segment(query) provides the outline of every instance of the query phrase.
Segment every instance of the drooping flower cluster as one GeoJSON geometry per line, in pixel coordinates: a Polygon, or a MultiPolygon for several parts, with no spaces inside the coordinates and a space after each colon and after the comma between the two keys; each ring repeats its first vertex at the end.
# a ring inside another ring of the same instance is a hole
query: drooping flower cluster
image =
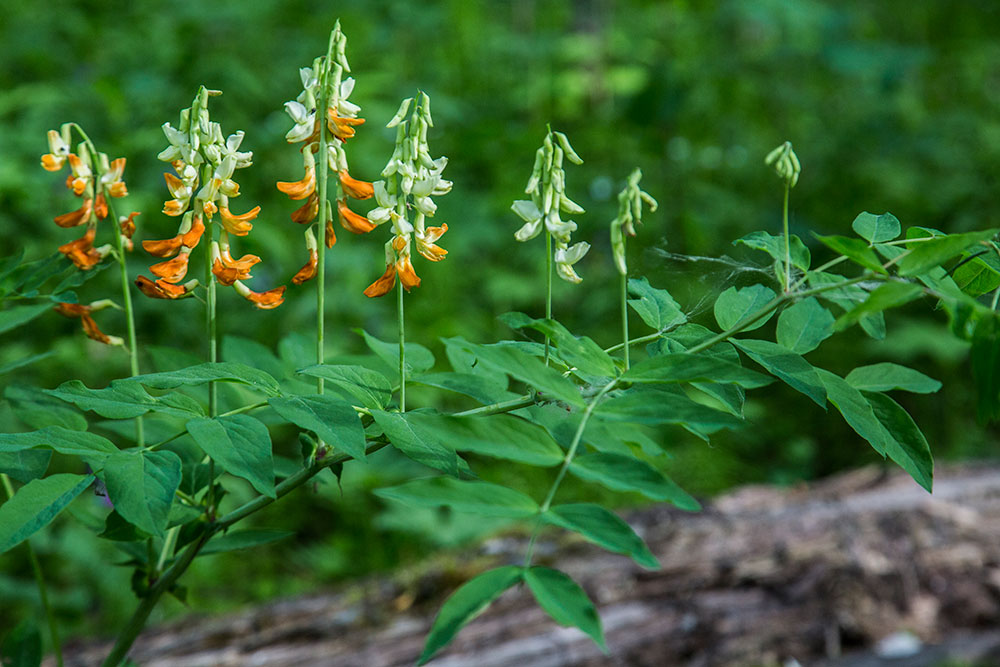
{"type": "Polygon", "coordinates": [[[59,302],[54,308],[57,313],[68,318],[80,318],[83,330],[89,339],[113,346],[124,346],[124,341],[121,337],[105,335],[99,328],[91,313],[110,307],[116,307],[112,301],[105,299],[86,305],[74,303],[59,302]]]}
{"type": "MultiPolygon", "coordinates": [[[[110,162],[106,154],[97,152],[85,141],[80,143],[75,154],[70,149],[72,124],[68,123],[63,125],[60,131],[52,130],[48,132],[49,153],[42,156],[41,166],[51,172],[61,171],[67,163],[70,169],[65,186],[83,201],[78,209],[55,217],[54,221],[59,227],[68,228],[86,225],[86,231],[82,237],[60,246],[58,250],[83,271],[92,268],[112,252],[113,244],[106,244],[95,248],[93,244],[96,237],[98,222],[107,218],[109,214],[108,197],[121,198],[128,194],[123,175],[126,159],[121,157],[110,162]]],[[[134,212],[119,219],[118,231],[124,248],[131,250],[132,245],[131,239],[135,229],[134,220],[138,213],[134,212]]]]}
{"type": "Polygon", "coordinates": [[[411,243],[415,243],[417,252],[427,259],[436,262],[445,258],[447,251],[435,244],[448,229],[446,223],[436,227],[426,227],[426,218],[434,216],[437,207],[431,197],[449,193],[453,183],[442,178],[442,173],[447,164],[447,157],[431,159],[427,139],[427,129],[433,126],[429,97],[421,91],[418,100],[407,98],[387,126],[397,128],[395,149],[387,165],[381,174],[384,179],[374,183],[374,191],[377,207],[368,213],[368,220],[377,225],[390,220],[394,237],[385,245],[386,271],[364,291],[366,296],[375,297],[386,295],[394,286],[397,275],[406,291],[421,284],[411,263],[411,243]]]}
{"type": "MultiPolygon", "coordinates": [[[[329,169],[338,174],[336,209],[341,226],[357,235],[371,231],[375,225],[349,208],[346,198],[367,199],[373,196],[372,184],[351,177],[343,144],[356,134],[356,127],[366,121],[358,116],[361,108],[347,99],[356,85],[353,77],[343,78],[344,72],[351,72],[346,57],[346,40],[338,22],[332,34],[327,56],[316,58],[311,66],[300,70],[303,89],[295,101],[285,102],[285,109],[295,124],[285,137],[289,143],[305,142],[301,150],[305,175],[297,182],[277,182],[277,188],[295,201],[305,200],[302,206],[291,214],[292,221],[308,226],[305,233],[308,261],[291,280],[295,284],[301,284],[313,278],[317,274],[318,246],[313,228],[319,214],[321,193],[317,189],[317,155],[325,144],[326,155],[321,157],[320,169],[329,169]],[[324,118],[328,134],[323,133],[324,118]]],[[[323,234],[327,248],[337,243],[333,222],[333,206],[326,200],[323,234]]]]}
{"type": "Polygon", "coordinates": [[[610,237],[615,264],[620,274],[627,275],[625,248],[625,235],[636,237],[635,224],[642,224],[642,203],[645,202],[651,212],[656,211],[658,205],[655,199],[639,187],[642,176],[641,170],[637,167],[628,178],[626,186],[618,195],[619,209],[617,217],[611,222],[611,228],[610,237]]]}
{"type": "Polygon", "coordinates": [[[234,170],[251,166],[252,152],[239,150],[244,134],[241,130],[225,138],[219,123],[211,121],[208,109],[208,98],[222,93],[201,87],[191,107],[182,111],[178,129],[165,122],[163,129],[170,145],[157,157],[173,166],[175,173],[163,174],[172,198],[165,202],[163,212],[170,217],[182,217],[176,236],[167,239],[143,241],[143,248],[151,254],[166,260],[149,267],[156,280],[141,276],[135,282],[143,293],[153,298],[174,299],[188,296],[199,283],[197,279],[182,283],[187,273],[191,253],[207,231],[211,245],[212,272],[221,284],[234,287],[237,292],[259,308],[268,309],[276,307],[283,302],[284,286],[264,292],[255,292],[241,282],[250,278],[249,268],[261,260],[252,254],[235,260],[229,253],[229,236],[247,236],[260,210],[259,205],[242,214],[234,214],[230,209],[230,199],[239,196],[239,186],[233,179],[234,170]],[[216,241],[211,230],[216,212],[221,227],[216,241]]]}
{"type": "Polygon", "coordinates": [[[550,129],[546,135],[542,145],[537,151],[534,166],[525,193],[531,195],[531,200],[516,200],[511,209],[526,222],[515,234],[517,240],[523,242],[532,239],[544,229],[555,242],[554,259],[557,273],[562,279],[572,283],[578,283],[582,280],[572,267],[589,252],[590,245],[583,241],[570,246],[571,234],[578,228],[575,222],[561,220],[560,213],[581,214],[585,210],[565,195],[565,173],[562,166],[564,157],[578,166],[582,161],[572,148],[565,134],[550,129]]]}

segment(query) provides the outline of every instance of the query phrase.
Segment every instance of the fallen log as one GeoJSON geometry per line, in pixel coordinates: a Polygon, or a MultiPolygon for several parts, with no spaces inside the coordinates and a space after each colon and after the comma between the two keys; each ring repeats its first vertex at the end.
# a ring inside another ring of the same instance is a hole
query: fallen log
{"type": "MultiPolygon", "coordinates": [[[[438,667],[536,667],[628,665],[657,666],[827,665],[831,667],[923,667],[952,656],[1000,662],[1000,475],[1000,468],[989,466],[939,467],[933,496],[926,493],[904,474],[868,468],[796,488],[747,487],[717,498],[699,514],[688,514],[663,506],[634,511],[625,517],[658,556],[663,569],[647,572],[628,560],[556,532],[543,539],[535,562],[559,567],[578,580],[599,607],[610,653],[607,657],[579,631],[554,625],[521,588],[510,591],[460,633],[452,645],[432,663],[438,667]],[[910,648],[892,657],[887,639],[905,630],[910,648]]],[[[373,579],[336,591],[270,603],[251,610],[215,618],[195,617],[145,631],[130,654],[142,667],[287,666],[371,667],[415,664],[434,614],[445,597],[465,580],[486,567],[520,562],[526,538],[506,535],[389,579],[373,579]]],[[[96,665],[110,645],[75,643],[66,647],[66,665],[96,665]]]]}

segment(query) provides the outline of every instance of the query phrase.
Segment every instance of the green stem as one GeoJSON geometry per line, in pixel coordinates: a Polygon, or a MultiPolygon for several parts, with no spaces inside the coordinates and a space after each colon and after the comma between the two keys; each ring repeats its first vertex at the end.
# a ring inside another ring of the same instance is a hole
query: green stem
{"type": "Polygon", "coordinates": [[[623,341],[622,345],[624,365],[624,369],[628,371],[630,367],[629,354],[629,341],[628,318],[627,295],[627,274],[621,274],[621,318],[623,341]]]}
{"type": "Polygon", "coordinates": [[[783,210],[783,232],[785,253],[784,290],[785,294],[790,291],[791,269],[789,226],[789,219],[788,212],[789,206],[790,182],[786,181],[784,193],[783,210]]]}
{"type": "Polygon", "coordinates": [[[525,568],[530,566],[534,546],[542,525],[541,516],[548,511],[559,487],[564,478],[581,442],[587,424],[598,404],[605,395],[615,387],[618,382],[618,378],[614,378],[603,387],[588,404],[582,416],[564,460],[550,489],[538,512],[538,518],[525,555],[525,568]]]}
{"type": "MultiPolygon", "coordinates": [[[[320,121],[319,147],[318,154],[320,164],[317,168],[318,223],[317,272],[316,360],[318,365],[325,363],[325,260],[327,235],[326,220],[330,214],[328,210],[328,192],[329,166],[327,157],[329,137],[325,115],[329,100],[329,83],[325,77],[320,88],[320,94],[316,113],[320,121]]],[[[316,380],[317,394],[324,394],[324,378],[318,376],[316,380]]],[[[328,53],[326,70],[328,74],[330,57],[328,53]]],[[[303,150],[312,150],[308,147],[303,150]]]]}
{"type": "MultiPolygon", "coordinates": [[[[56,619],[48,598],[47,587],[40,563],[29,539],[24,542],[37,586],[41,603],[47,620],[56,659],[58,667],[62,667],[63,661],[60,638],[56,619]]],[[[0,481],[6,493],[8,500],[14,496],[14,491],[9,476],[4,473],[0,473],[0,481]]]]}
{"type": "MultiPolygon", "coordinates": [[[[552,320],[552,307],[553,273],[552,240],[550,233],[546,230],[545,236],[546,240],[546,307],[545,316],[547,320],[552,320]]],[[[550,349],[550,338],[546,333],[545,338],[545,348],[544,359],[546,367],[549,363],[550,349]]]]}
{"type": "MultiPolygon", "coordinates": [[[[667,331],[672,330],[668,328],[654,333],[645,335],[628,341],[629,346],[653,341],[662,337],[667,331]]],[[[604,349],[605,353],[611,353],[625,347],[625,343],[623,342],[604,349]]]]}
{"type": "Polygon", "coordinates": [[[400,398],[399,402],[400,412],[406,412],[406,400],[405,351],[404,297],[404,288],[401,278],[397,286],[398,291],[397,308],[399,352],[400,398]]]}
{"type": "Polygon", "coordinates": [[[518,398],[492,404],[456,413],[452,416],[487,416],[497,414],[510,412],[519,409],[535,405],[537,401],[535,395],[527,395],[518,398]]]}

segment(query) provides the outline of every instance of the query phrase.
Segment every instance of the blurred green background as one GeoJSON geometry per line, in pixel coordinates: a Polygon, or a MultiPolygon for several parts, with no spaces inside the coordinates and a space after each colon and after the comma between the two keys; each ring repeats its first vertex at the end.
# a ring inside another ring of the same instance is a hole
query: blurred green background
{"type": "MultiPolygon", "coordinates": [[[[437,199],[448,261],[415,265],[424,283],[407,298],[407,337],[443,353],[437,338],[458,335],[486,343],[513,335],[494,316],[512,309],[541,315],[544,300],[543,243],[512,240],[521,222],[508,208],[522,193],[547,122],[568,134],[585,164],[567,167],[567,192],[587,209],[575,238],[594,246],[578,267],[583,285],[556,284],[555,317],[606,346],[617,342],[617,276],[610,260],[607,232],[625,176],[637,165],[644,171],[643,187],[661,202],[629,247],[631,271],[672,292],[696,320],[711,326],[711,294],[758,277],[763,258],[732,246],[730,241],[757,229],[780,232],[781,185],[762,157],[785,139],[793,141],[804,171],[792,195],[791,226],[824,259],[809,231],[846,234],[856,213],[892,211],[903,223],[956,232],[998,225],[1000,148],[1000,5],[990,0],[961,2],[725,0],[698,2],[643,2],[632,0],[329,3],[290,0],[128,1],[5,0],[0,8],[0,257],[24,248],[29,259],[42,258],[78,234],[55,227],[51,217],[77,207],[58,176],[40,169],[46,130],[76,120],[110,157],[127,156],[128,208],[139,211],[137,240],[173,236],[177,221],[159,213],[167,193],[156,154],[167,144],[159,127],[188,105],[200,84],[226,93],[212,101],[212,115],[227,133],[242,129],[255,165],[237,174],[242,194],[235,211],[263,207],[252,234],[234,249],[263,256],[252,286],[259,290],[287,282],[305,260],[299,228],[287,217],[296,206],[275,189],[274,182],[301,178],[301,158],[282,136],[292,126],[281,105],[301,90],[297,69],[325,51],[329,30],[340,17],[357,86],[352,96],[368,121],[347,146],[354,176],[374,180],[392,151],[393,131],[383,128],[403,98],[422,88],[431,96],[435,122],[429,138],[433,154],[448,156],[453,193],[437,199]],[[675,255],[729,256],[733,261],[679,260],[675,255]]],[[[267,549],[200,560],[187,578],[192,607],[210,610],[318,588],[343,578],[388,569],[482,533],[484,527],[447,514],[403,512],[366,492],[420,471],[386,452],[375,466],[348,465],[341,490],[331,481],[255,517],[255,525],[295,529],[300,537],[267,549]]],[[[836,414],[823,413],[795,393],[772,387],[748,402],[749,428],[702,443],[680,432],[665,433],[669,473],[684,487],[703,496],[746,482],[796,483],[877,459],[836,414]]],[[[974,423],[966,348],[947,335],[942,317],[921,305],[890,315],[888,341],[872,341],[855,329],[830,341],[809,359],[838,372],[881,359],[910,364],[946,383],[937,397],[902,396],[940,460],[994,456],[993,433],[974,423]]],[[[105,566],[117,557],[108,543],[95,544],[82,522],[60,521],[33,541],[52,580],[61,620],[72,633],[98,633],[120,624],[131,607],[127,570],[105,566]]],[[[362,238],[340,231],[329,260],[328,335],[331,355],[363,352],[357,326],[392,341],[395,329],[393,302],[367,299],[360,292],[383,271],[384,228],[362,238]]],[[[0,364],[53,349],[50,359],[0,378],[3,384],[53,386],[75,377],[95,387],[128,373],[125,355],[82,338],[75,323],[52,314],[2,338],[0,364]]],[[[312,285],[291,289],[277,312],[257,311],[229,290],[221,290],[221,333],[255,340],[273,349],[289,333],[309,337],[316,307],[312,285]]],[[[200,304],[154,301],[137,296],[140,344],[173,348],[144,354],[144,370],[205,354],[200,304]]],[[[0,629],[38,605],[26,558],[19,549],[0,558],[0,629]]],[[[532,471],[480,468],[479,472],[537,492],[549,477],[532,471]]],[[[79,289],[81,301],[116,296],[115,271],[106,271],[79,289]]],[[[100,313],[102,329],[121,336],[125,324],[113,313],[100,313]]],[[[153,260],[138,250],[129,260],[132,275],[144,272],[153,260]]],[[[0,428],[25,430],[9,408],[0,406],[0,428]]],[[[74,507],[82,519],[100,514],[100,498],[74,507]]],[[[561,494],[594,494],[593,489],[570,485],[561,494]]],[[[172,601],[162,614],[184,611],[172,601]]]]}

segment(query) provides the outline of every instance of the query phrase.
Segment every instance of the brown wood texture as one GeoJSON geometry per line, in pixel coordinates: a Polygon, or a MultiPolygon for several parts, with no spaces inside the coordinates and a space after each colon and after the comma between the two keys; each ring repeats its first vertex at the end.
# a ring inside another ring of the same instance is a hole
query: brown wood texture
{"type": "MultiPolygon", "coordinates": [[[[605,656],[578,630],[556,626],[537,607],[524,587],[510,591],[459,634],[454,643],[431,664],[437,667],[661,666],[827,665],[841,667],[919,667],[937,664],[949,655],[1000,665],[1000,470],[992,466],[939,467],[933,496],[899,472],[868,468],[797,488],[746,487],[713,500],[701,514],[687,514],[662,505],[624,515],[663,564],[660,571],[645,571],[627,559],[556,532],[544,536],[536,562],[560,567],[580,582],[599,607],[610,653],[605,656]],[[889,661],[870,651],[880,639],[903,630],[918,636],[925,646],[918,654],[889,661]]],[[[309,597],[279,601],[240,613],[212,618],[196,617],[145,631],[130,654],[143,667],[280,666],[378,667],[414,664],[436,610],[451,591],[482,568],[518,562],[526,546],[521,536],[500,536],[454,556],[392,578],[373,580],[309,597]]],[[[67,666],[97,664],[108,644],[68,645],[67,666]]]]}

